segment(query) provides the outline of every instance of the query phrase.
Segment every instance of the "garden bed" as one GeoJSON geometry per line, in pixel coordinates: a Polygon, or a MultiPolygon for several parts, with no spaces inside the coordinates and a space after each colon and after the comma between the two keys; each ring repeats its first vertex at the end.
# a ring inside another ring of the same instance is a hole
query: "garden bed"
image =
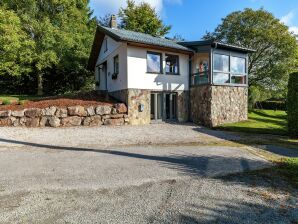
{"type": "Polygon", "coordinates": [[[111,106],[117,102],[112,99],[108,99],[104,96],[92,92],[88,93],[73,95],[68,95],[49,97],[36,97],[28,96],[27,98],[23,96],[19,97],[17,96],[9,97],[11,96],[5,97],[0,97],[0,106],[0,110],[20,110],[32,108],[36,108],[43,109],[54,106],[57,107],[68,107],[80,105],[86,107],[91,106],[95,106],[104,105],[111,106]],[[4,102],[9,105],[3,105],[4,102]],[[2,101],[1,99],[6,99],[2,101]]]}

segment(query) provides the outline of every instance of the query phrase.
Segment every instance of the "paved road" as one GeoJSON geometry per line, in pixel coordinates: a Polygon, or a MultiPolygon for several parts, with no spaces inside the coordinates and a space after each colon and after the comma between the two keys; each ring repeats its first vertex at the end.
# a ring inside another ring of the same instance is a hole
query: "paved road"
{"type": "MultiPolygon", "coordinates": [[[[215,146],[174,146],[167,147],[157,146],[115,146],[121,144],[114,139],[84,138],[87,133],[88,129],[82,129],[84,134],[81,138],[77,129],[57,129],[58,133],[70,131],[65,135],[54,134],[57,139],[52,136],[36,135],[41,132],[36,129],[18,129],[14,132],[0,129],[0,206],[0,223],[290,223],[294,220],[298,220],[295,197],[275,190],[274,199],[267,200],[270,192],[268,183],[263,181],[249,181],[245,178],[222,178],[222,175],[266,167],[272,165],[265,160],[254,155],[242,148],[215,146]],[[287,211],[279,209],[287,204],[287,211]]],[[[115,130],[114,137],[121,136],[128,139],[132,139],[133,126],[128,128],[130,134],[122,133],[117,129],[104,129],[110,131],[115,130]]],[[[196,135],[189,129],[190,137],[179,136],[176,138],[193,139],[206,135],[196,135]]],[[[159,139],[161,142],[172,136],[168,130],[157,130],[161,133],[165,133],[167,137],[159,139]]],[[[90,129],[91,134],[94,138],[97,129],[90,129]]],[[[152,136],[147,139],[142,133],[143,141],[149,141],[152,136]]],[[[51,130],[46,129],[48,133],[55,133],[51,130]]],[[[141,143],[134,139],[133,143],[141,143]]],[[[113,134],[109,132],[106,136],[113,134]]]]}

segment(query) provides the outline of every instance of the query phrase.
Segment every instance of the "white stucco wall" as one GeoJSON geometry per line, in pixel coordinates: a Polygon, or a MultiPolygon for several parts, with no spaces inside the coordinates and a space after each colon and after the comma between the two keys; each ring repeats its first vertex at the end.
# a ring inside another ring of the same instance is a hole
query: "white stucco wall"
{"type": "Polygon", "coordinates": [[[156,50],[152,49],[148,49],[137,47],[131,46],[127,46],[127,60],[128,88],[144,89],[153,90],[169,90],[173,91],[178,90],[189,90],[189,56],[185,54],[181,54],[156,50]],[[164,74],[157,74],[147,73],[147,51],[150,51],[162,53],[163,63],[163,68],[164,74]],[[180,75],[165,75],[165,54],[167,53],[180,56],[179,57],[180,75]]]}
{"type": "Polygon", "coordinates": [[[101,75],[100,86],[96,86],[96,90],[108,90],[110,92],[119,90],[123,89],[127,89],[127,45],[126,43],[118,42],[107,36],[106,37],[108,45],[107,51],[105,51],[105,44],[103,40],[103,42],[98,59],[96,65],[95,73],[95,77],[96,81],[99,81],[99,72],[97,66],[101,65],[102,63],[107,62],[107,76],[105,77],[104,74],[105,73],[101,73],[101,75]],[[118,78],[114,80],[112,79],[112,75],[114,72],[114,57],[118,55],[119,57],[119,71],[118,78]],[[107,79],[107,89],[105,88],[106,84],[105,82],[106,82],[105,78],[107,79]]]}

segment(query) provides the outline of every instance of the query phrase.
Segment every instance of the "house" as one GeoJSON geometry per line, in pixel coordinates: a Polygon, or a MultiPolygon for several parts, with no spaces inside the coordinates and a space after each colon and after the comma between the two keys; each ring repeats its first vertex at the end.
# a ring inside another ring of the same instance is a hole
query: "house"
{"type": "Polygon", "coordinates": [[[211,127],[224,123],[241,121],[247,119],[248,82],[248,54],[254,50],[237,46],[211,41],[178,42],[165,38],[156,37],[149,35],[117,28],[115,15],[111,17],[110,27],[98,26],[95,37],[89,61],[89,68],[95,71],[96,85],[96,90],[106,92],[111,96],[125,103],[128,108],[128,114],[131,124],[147,124],[158,121],[165,120],[190,121],[211,127]]]}

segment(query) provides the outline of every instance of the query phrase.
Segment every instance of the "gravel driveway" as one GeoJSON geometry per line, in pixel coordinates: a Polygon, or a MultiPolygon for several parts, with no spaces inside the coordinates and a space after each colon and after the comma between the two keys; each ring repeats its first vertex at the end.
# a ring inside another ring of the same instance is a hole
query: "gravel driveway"
{"type": "Polygon", "coordinates": [[[218,141],[223,133],[208,135],[206,131],[199,132],[196,126],[188,125],[174,125],[166,124],[164,125],[93,128],[35,129],[0,128],[0,223],[290,223],[298,219],[296,197],[292,193],[275,190],[273,196],[269,182],[235,174],[237,176],[221,177],[225,175],[271,166],[269,162],[241,148],[217,146],[171,146],[145,145],[149,143],[202,142],[209,140],[218,141]]]}

